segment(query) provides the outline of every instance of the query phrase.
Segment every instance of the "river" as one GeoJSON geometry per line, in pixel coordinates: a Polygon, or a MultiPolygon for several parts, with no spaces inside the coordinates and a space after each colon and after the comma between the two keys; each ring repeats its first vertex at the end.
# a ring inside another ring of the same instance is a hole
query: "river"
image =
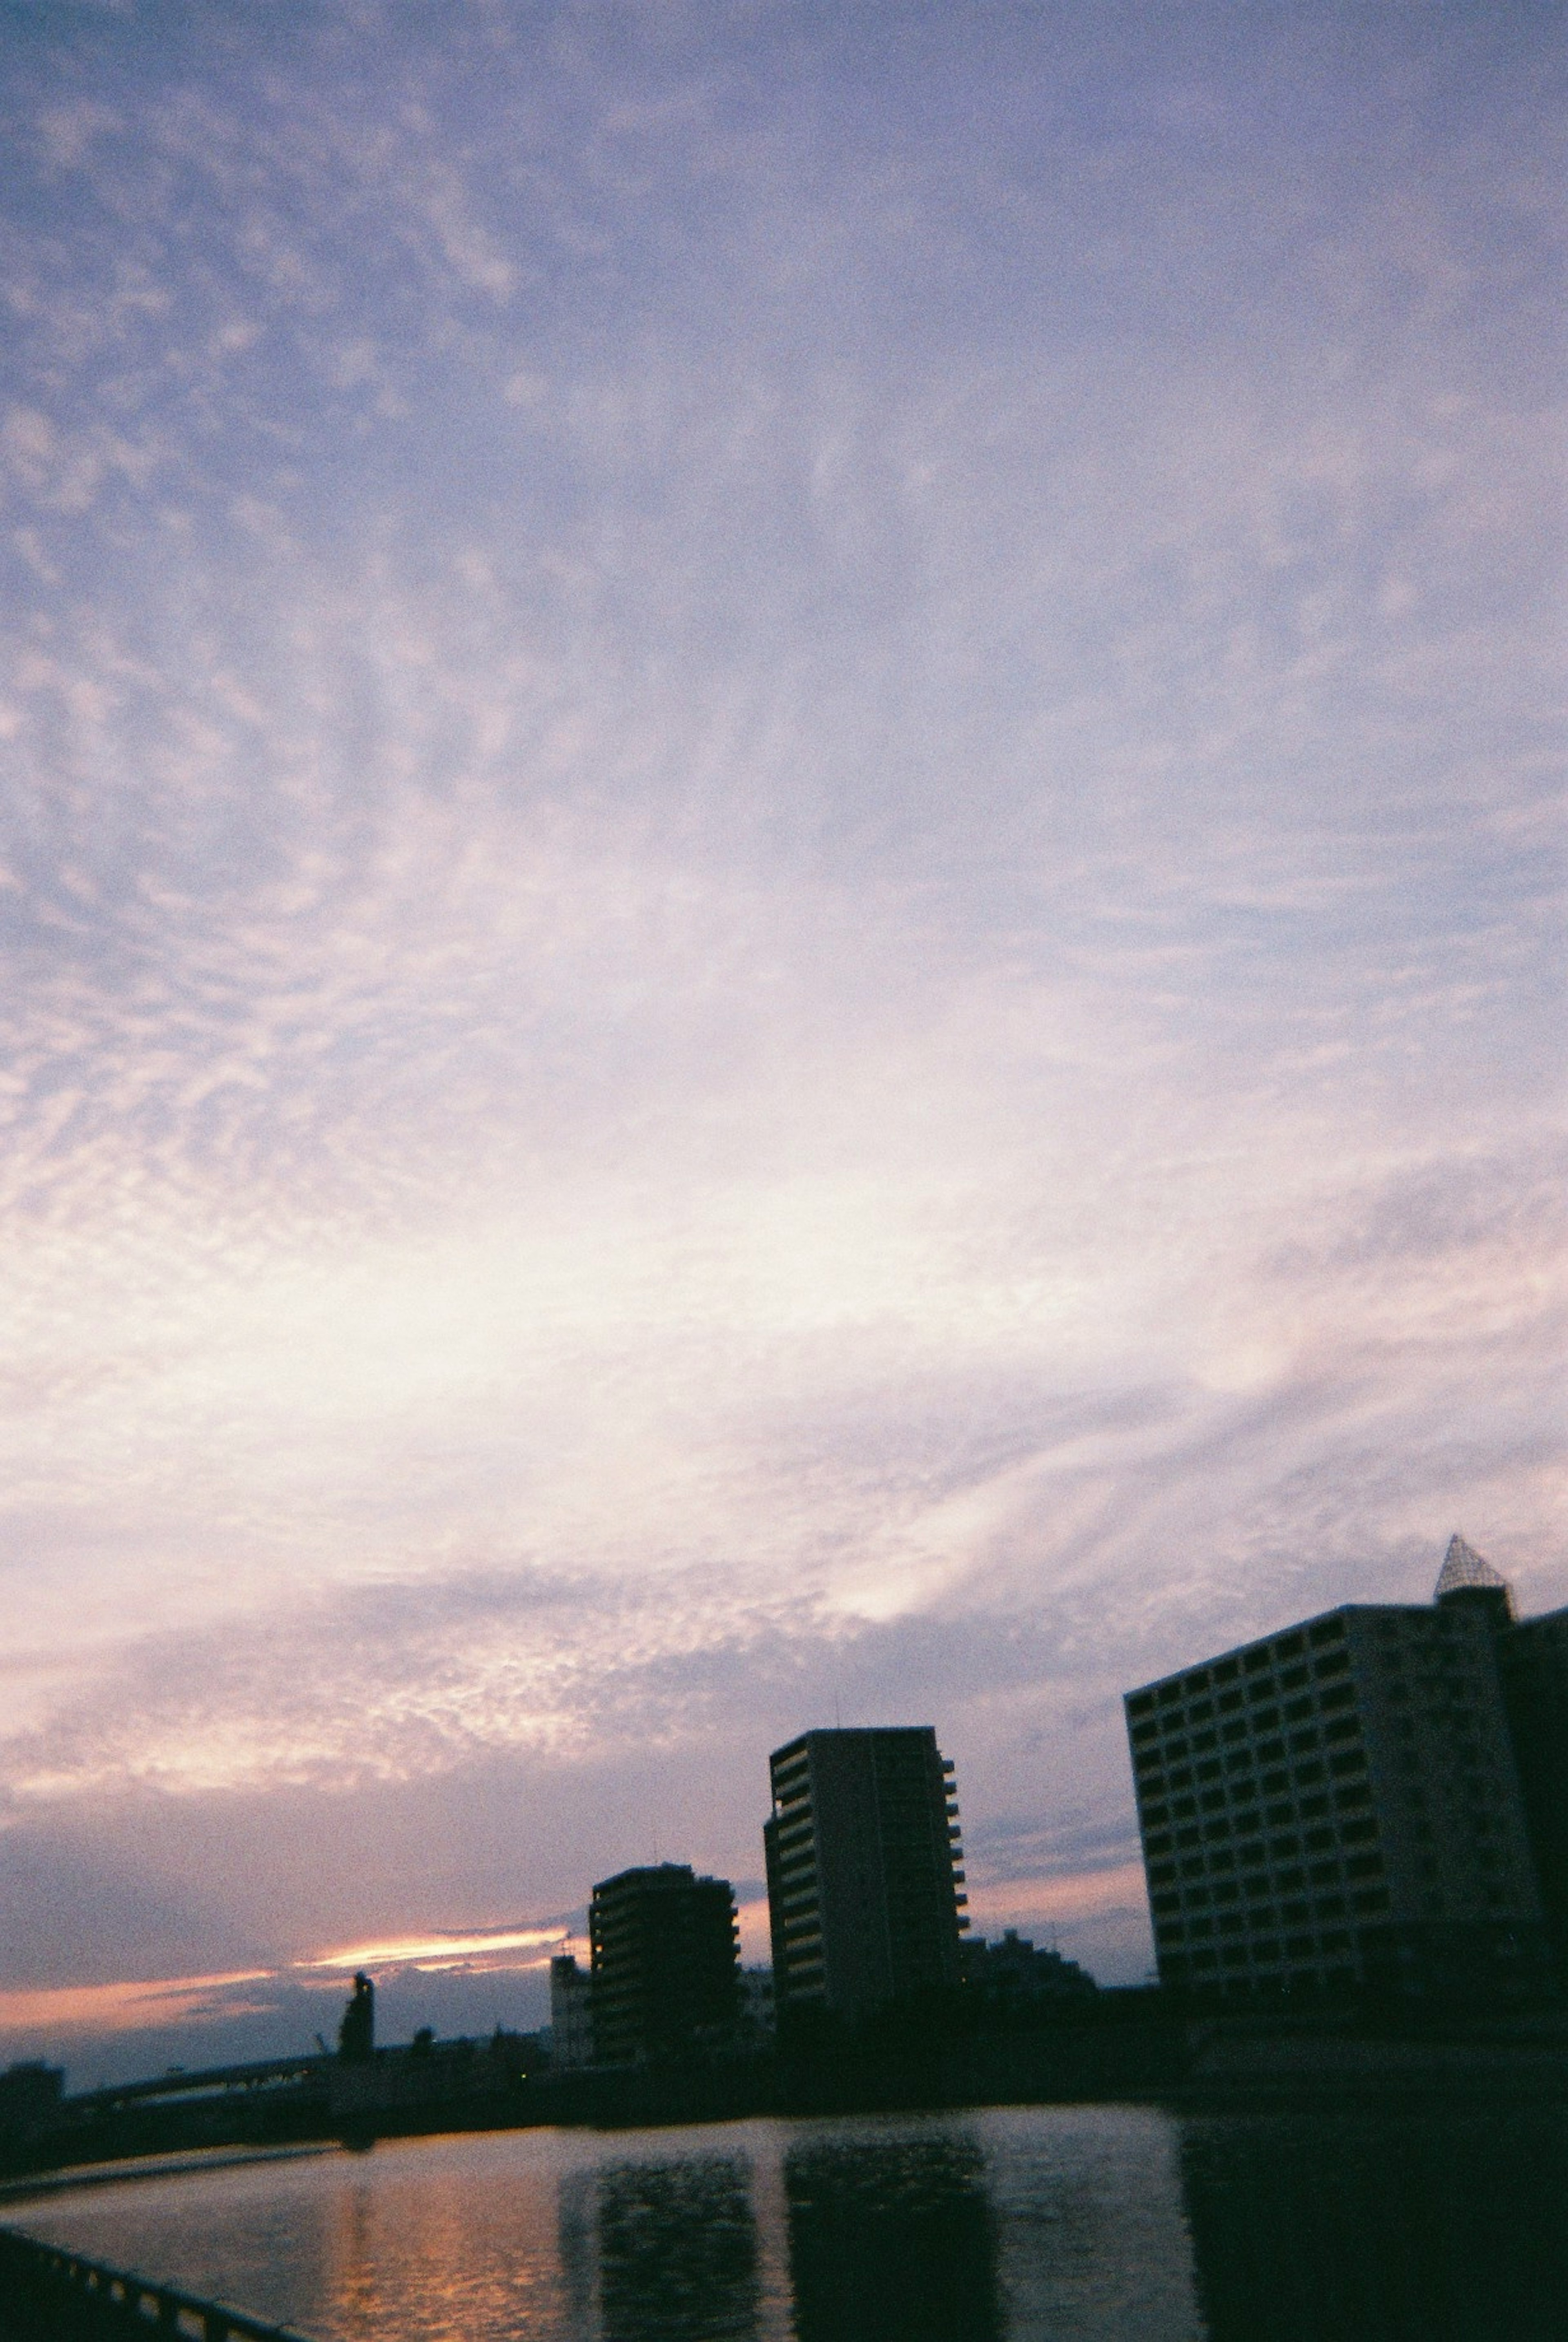
{"type": "Polygon", "coordinates": [[[424,2139],[239,2161],[196,2157],[181,2167],[11,2200],[0,2215],[14,2225],[295,2326],[319,2342],[1559,2342],[1568,2332],[1568,2111],[1553,2108],[1189,2116],[1149,2108],[1069,2107],[634,2132],[524,2131],[424,2139]]]}

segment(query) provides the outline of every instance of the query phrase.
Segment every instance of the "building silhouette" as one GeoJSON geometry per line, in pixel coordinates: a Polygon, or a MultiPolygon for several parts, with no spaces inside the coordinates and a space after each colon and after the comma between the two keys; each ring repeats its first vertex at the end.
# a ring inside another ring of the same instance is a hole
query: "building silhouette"
{"type": "Polygon", "coordinates": [[[1539,1990],[1548,1977],[1548,1920],[1562,1937],[1568,1911],[1568,1611],[1517,1625],[1504,1581],[1457,1536],[1449,1546],[1431,1605],[1346,1605],[1128,1693],[1125,1706],[1160,1978],[1175,1991],[1235,1999],[1366,1990],[1444,1997],[1503,1998],[1539,1990]]]}
{"type": "Polygon", "coordinates": [[[990,2007],[1008,2014],[1094,1997],[1099,1989],[1092,1977],[1078,1964],[1053,1949],[1039,1947],[1010,1927],[995,1943],[972,1936],[964,1942],[961,1957],[965,1989],[990,2007]]]}
{"type": "Polygon", "coordinates": [[[552,1957],[550,1965],[551,2062],[559,2068],[581,2068],[594,2062],[593,1987],[591,1972],[583,1968],[574,1956],[564,1953],[552,1957]]]}
{"type": "Polygon", "coordinates": [[[727,1880],[695,1875],[690,1866],[666,1864],[627,1870],[594,1887],[590,1909],[594,2055],[599,2064],[666,2062],[688,2056],[694,2047],[728,2043],[737,2017],[737,1929],[733,1889],[727,1880]]]}
{"type": "Polygon", "coordinates": [[[774,1808],[764,1828],[776,2005],[783,2024],[812,2008],[829,2011],[853,2022],[883,2006],[953,1987],[959,1984],[964,1872],[951,1761],[942,1758],[932,1726],[811,1730],[774,1753],[770,1761],[774,1808]]]}
{"type": "Polygon", "coordinates": [[[1568,1608],[1518,1623],[1498,1636],[1497,1648],[1503,1692],[1549,1943],[1559,1981],[1568,1986],[1568,1608]]]}
{"type": "Polygon", "coordinates": [[[737,2046],[754,2053],[772,2047],[776,2033],[776,2016],[773,1970],[768,1967],[742,1967],[738,1972],[737,2046]]]}

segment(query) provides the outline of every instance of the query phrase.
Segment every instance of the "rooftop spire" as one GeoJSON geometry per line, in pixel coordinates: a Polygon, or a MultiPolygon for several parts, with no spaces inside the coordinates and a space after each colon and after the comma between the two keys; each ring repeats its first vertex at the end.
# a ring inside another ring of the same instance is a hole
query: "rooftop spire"
{"type": "Polygon", "coordinates": [[[1448,1596],[1462,1590],[1478,1588],[1507,1591],[1506,1582],[1493,1566],[1456,1532],[1451,1537],[1434,1589],[1433,1600],[1441,1602],[1448,1596]]]}

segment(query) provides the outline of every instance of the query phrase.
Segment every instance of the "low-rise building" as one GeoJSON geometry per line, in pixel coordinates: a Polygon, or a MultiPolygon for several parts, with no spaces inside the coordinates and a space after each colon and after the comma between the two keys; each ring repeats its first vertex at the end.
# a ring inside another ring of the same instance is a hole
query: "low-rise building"
{"type": "Polygon", "coordinates": [[[962,1957],[964,1983],[969,1991],[1002,2013],[1021,2012],[1048,2004],[1060,2005],[1094,1997],[1099,1988],[1084,1968],[1053,1948],[1041,1948],[1009,1928],[995,1943],[973,1936],[964,1942],[962,1957]]]}

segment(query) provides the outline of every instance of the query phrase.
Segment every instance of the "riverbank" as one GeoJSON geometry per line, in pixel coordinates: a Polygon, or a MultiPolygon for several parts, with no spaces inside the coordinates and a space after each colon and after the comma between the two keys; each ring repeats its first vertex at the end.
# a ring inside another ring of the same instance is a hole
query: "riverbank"
{"type": "Polygon", "coordinates": [[[1376,2103],[1459,2096],[1548,2101],[1568,2097],[1568,2018],[1556,2012],[1533,2017],[1373,2024],[1349,2012],[1318,2013],[1286,2026],[1275,2018],[1154,2015],[1133,2021],[1055,2026],[899,2046],[842,2044],[834,2055],[713,2057],[682,2066],[522,2072],[485,2049],[423,2060],[392,2049],[355,2067],[323,2059],[265,2085],[225,2076],[201,2091],[198,2077],[169,2077],[166,2098],[64,2100],[55,2119],[9,2145],[0,2176],[20,2181],[35,2174],[220,2148],[268,2149],[333,2141],[366,2146],[375,2138],[532,2127],[633,2129],[729,2122],[758,2117],[828,2117],[987,2107],[1152,2102],[1193,2108],[1358,2097],[1376,2103]]]}

